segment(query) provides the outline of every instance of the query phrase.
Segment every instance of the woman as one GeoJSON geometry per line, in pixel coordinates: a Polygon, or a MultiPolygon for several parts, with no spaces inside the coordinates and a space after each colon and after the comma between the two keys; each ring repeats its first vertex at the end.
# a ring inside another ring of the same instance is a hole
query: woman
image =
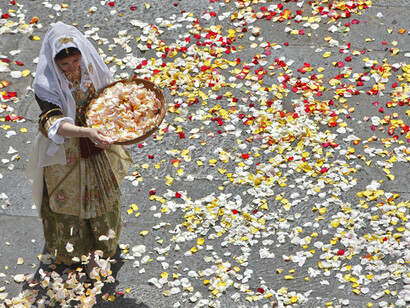
{"type": "MultiPolygon", "coordinates": [[[[33,184],[33,198],[42,219],[46,244],[49,251],[64,263],[69,264],[87,260],[84,256],[89,256],[96,250],[102,250],[106,258],[115,254],[122,225],[120,197],[120,183],[127,173],[131,160],[128,152],[118,145],[114,145],[97,129],[85,127],[85,112],[89,101],[97,91],[113,81],[112,75],[92,44],[74,27],[58,22],[52,26],[46,34],[41,50],[33,86],[36,98],[41,110],[39,130],[30,153],[27,171],[27,176],[33,184]]],[[[88,273],[95,267],[94,258],[91,258],[86,268],[88,273]]]]}

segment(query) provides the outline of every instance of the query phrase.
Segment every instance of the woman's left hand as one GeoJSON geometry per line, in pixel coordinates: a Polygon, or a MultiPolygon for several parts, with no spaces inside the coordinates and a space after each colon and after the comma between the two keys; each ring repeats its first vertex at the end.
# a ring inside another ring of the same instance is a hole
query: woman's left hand
{"type": "Polygon", "coordinates": [[[104,133],[100,130],[98,130],[94,128],[87,128],[86,132],[87,136],[95,145],[95,146],[103,149],[107,149],[113,142],[105,137],[104,133]]]}

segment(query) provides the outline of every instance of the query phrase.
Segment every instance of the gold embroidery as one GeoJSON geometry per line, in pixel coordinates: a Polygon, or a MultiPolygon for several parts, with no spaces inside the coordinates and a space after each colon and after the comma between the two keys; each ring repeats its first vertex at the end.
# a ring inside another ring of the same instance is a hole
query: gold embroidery
{"type": "Polygon", "coordinates": [[[55,115],[51,117],[47,119],[47,120],[44,124],[44,129],[47,133],[47,137],[48,136],[48,132],[49,130],[57,120],[63,118],[63,115],[55,115]]]}
{"type": "Polygon", "coordinates": [[[79,89],[75,91],[76,99],[77,101],[81,101],[85,99],[86,97],[86,93],[83,91],[79,89]]]}
{"type": "Polygon", "coordinates": [[[66,44],[73,41],[73,38],[71,37],[63,37],[65,38],[61,38],[59,41],[60,43],[65,44],[66,44]]]}
{"type": "Polygon", "coordinates": [[[79,86],[79,84],[81,80],[81,70],[79,67],[76,71],[72,72],[67,71],[65,72],[64,73],[68,80],[74,84],[75,81],[77,81],[79,86]]]}
{"type": "Polygon", "coordinates": [[[92,63],[89,63],[88,68],[89,73],[93,74],[93,67],[92,63]]]}
{"type": "Polygon", "coordinates": [[[47,111],[42,117],[46,117],[48,119],[49,118],[48,115],[51,111],[52,112],[59,110],[61,111],[61,108],[57,107],[58,108],[53,108],[47,111]]]}
{"type": "Polygon", "coordinates": [[[65,176],[61,178],[57,184],[51,191],[49,194],[49,196],[52,196],[56,190],[56,189],[60,187],[60,186],[65,180],[69,178],[69,176],[75,169],[79,164],[79,160],[77,160],[73,166],[69,170],[65,175],[65,176]]]}
{"type": "Polygon", "coordinates": [[[91,217],[100,216],[111,211],[115,206],[115,202],[120,199],[120,185],[132,161],[127,159],[129,155],[125,149],[118,145],[113,145],[109,148],[116,153],[103,151],[87,159],[81,158],[80,149],[79,138],[66,138],[64,145],[64,149],[67,157],[77,158],[76,162],[64,165],[58,164],[48,166],[44,168],[44,175],[50,202],[50,206],[53,212],[63,214],[78,216],[82,219],[87,219],[91,217]],[[61,208],[56,202],[56,197],[60,189],[63,189],[66,197],[65,205],[61,208]],[[86,192],[92,198],[86,207],[82,207],[83,202],[82,198],[86,192]],[[98,198],[100,194],[104,194],[104,198],[98,198]],[[117,168],[119,164],[123,168],[117,168]]]}

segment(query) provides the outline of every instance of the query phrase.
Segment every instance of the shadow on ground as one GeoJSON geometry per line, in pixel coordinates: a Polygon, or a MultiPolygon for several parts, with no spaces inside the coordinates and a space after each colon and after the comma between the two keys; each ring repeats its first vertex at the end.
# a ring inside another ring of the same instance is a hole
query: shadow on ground
{"type": "MultiPolygon", "coordinates": [[[[32,301],[38,303],[38,301],[45,300],[45,307],[63,307],[58,301],[50,301],[50,298],[47,294],[48,289],[46,285],[42,285],[45,281],[42,277],[45,273],[48,277],[53,272],[57,273],[56,277],[62,277],[64,281],[66,280],[74,274],[77,273],[78,279],[85,288],[93,288],[92,282],[83,272],[81,264],[68,265],[61,263],[57,263],[50,259],[51,262],[41,262],[34,275],[33,279],[28,279],[22,287],[22,294],[27,293],[32,293],[35,297],[32,301]]],[[[117,246],[117,252],[111,259],[114,261],[111,265],[112,275],[116,280],[112,283],[105,283],[99,295],[97,297],[97,303],[92,307],[99,308],[111,308],[115,307],[130,308],[151,308],[143,302],[141,298],[128,298],[126,293],[123,297],[116,294],[116,288],[119,283],[116,279],[117,275],[123,264],[123,262],[120,256],[120,250],[117,246]],[[114,301],[110,301],[102,298],[104,294],[108,294],[110,296],[114,296],[114,301]]],[[[44,255],[48,255],[49,252],[45,246],[42,253],[44,255]]],[[[68,304],[73,307],[80,303],[72,301],[68,304]]],[[[52,277],[50,280],[50,286],[52,283],[52,277]]]]}

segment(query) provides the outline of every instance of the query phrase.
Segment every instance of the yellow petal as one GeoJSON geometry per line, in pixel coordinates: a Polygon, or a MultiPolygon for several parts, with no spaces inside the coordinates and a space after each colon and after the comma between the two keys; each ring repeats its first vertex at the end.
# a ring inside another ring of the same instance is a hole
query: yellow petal
{"type": "Polygon", "coordinates": [[[323,58],[328,58],[331,54],[331,52],[326,52],[323,54],[323,58]]]}
{"type": "Polygon", "coordinates": [[[168,278],[169,276],[170,275],[166,272],[163,272],[161,275],[162,278],[168,278]]]}
{"type": "Polygon", "coordinates": [[[24,77],[26,77],[31,73],[30,70],[25,70],[23,71],[22,71],[21,75],[24,77]]]}
{"type": "Polygon", "coordinates": [[[149,164],[143,164],[142,167],[144,169],[148,169],[149,168],[149,164]]]}

